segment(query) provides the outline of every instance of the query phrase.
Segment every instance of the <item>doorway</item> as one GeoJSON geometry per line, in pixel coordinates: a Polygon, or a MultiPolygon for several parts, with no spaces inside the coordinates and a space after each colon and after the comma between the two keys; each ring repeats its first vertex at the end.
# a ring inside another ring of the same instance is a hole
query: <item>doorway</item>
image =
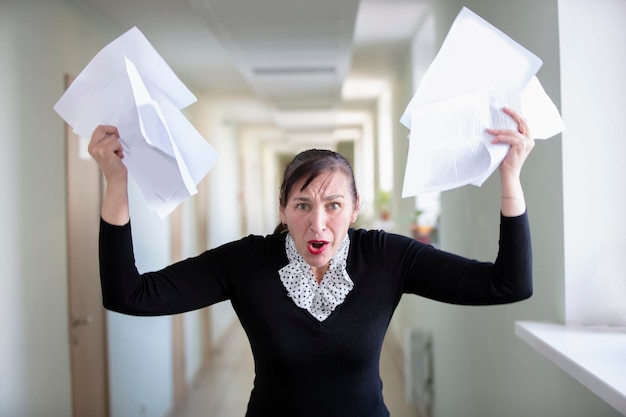
{"type": "MultiPolygon", "coordinates": [[[[109,410],[106,315],[102,302],[99,275],[98,242],[102,191],[102,177],[98,166],[86,153],[86,142],[71,131],[71,127],[66,124],[65,133],[66,155],[66,182],[67,190],[66,213],[67,219],[68,295],[69,326],[73,413],[73,417],[109,417],[109,410]]],[[[66,76],[66,89],[73,78],[66,76]]]]}

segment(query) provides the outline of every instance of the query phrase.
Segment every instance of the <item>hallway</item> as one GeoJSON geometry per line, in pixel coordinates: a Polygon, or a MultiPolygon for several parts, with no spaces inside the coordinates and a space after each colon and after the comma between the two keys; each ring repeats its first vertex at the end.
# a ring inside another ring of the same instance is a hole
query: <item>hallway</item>
{"type": "MultiPolygon", "coordinates": [[[[194,384],[190,389],[187,399],[171,417],[204,417],[209,416],[232,417],[241,417],[245,415],[246,407],[253,380],[253,359],[244,333],[240,325],[235,325],[229,331],[221,348],[215,352],[211,365],[206,369],[202,371],[194,384]]],[[[404,394],[403,377],[392,357],[390,345],[387,341],[383,347],[381,362],[381,374],[384,384],[384,397],[392,417],[415,417],[419,416],[417,409],[404,401],[404,394]]]]}

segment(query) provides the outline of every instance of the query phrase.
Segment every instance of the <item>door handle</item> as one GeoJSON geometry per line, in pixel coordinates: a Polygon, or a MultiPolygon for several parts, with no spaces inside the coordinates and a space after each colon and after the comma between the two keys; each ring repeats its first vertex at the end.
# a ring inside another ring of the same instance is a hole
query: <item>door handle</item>
{"type": "Polygon", "coordinates": [[[87,325],[93,322],[93,317],[90,315],[82,317],[74,317],[72,321],[72,325],[73,327],[77,327],[87,325]]]}
{"type": "Polygon", "coordinates": [[[83,326],[88,325],[93,322],[93,316],[89,315],[82,317],[78,317],[74,316],[72,319],[72,343],[77,346],[79,342],[78,337],[78,333],[77,328],[83,326]]]}

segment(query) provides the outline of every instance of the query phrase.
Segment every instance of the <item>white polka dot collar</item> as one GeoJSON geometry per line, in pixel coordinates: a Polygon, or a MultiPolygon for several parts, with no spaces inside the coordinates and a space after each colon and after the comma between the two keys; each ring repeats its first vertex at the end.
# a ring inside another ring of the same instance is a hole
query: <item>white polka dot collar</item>
{"type": "Polygon", "coordinates": [[[334,258],[330,260],[330,265],[321,282],[318,284],[310,267],[296,249],[292,236],[287,234],[285,245],[289,264],[279,270],[280,278],[289,295],[298,307],[305,309],[319,321],[324,321],[343,301],[354,285],[345,269],[350,241],[347,234],[334,258]]]}

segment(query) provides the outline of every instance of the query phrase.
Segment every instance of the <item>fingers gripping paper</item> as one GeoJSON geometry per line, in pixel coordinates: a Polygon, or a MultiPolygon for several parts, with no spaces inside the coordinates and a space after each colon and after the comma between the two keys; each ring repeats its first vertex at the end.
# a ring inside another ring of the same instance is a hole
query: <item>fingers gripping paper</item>
{"type": "Polygon", "coordinates": [[[217,161],[217,153],[182,114],[181,110],[197,100],[178,78],[141,32],[136,28],[132,28],[100,51],[87,65],[55,105],[54,109],[72,128],[80,137],[90,137],[97,125],[113,125],[118,127],[125,157],[124,162],[148,203],[161,217],[165,217],[186,198],[197,193],[196,186],[217,161]]]}
{"type": "Polygon", "coordinates": [[[492,136],[486,133],[486,128],[517,129],[515,122],[501,111],[503,107],[510,107],[524,116],[534,139],[546,139],[560,133],[564,128],[560,115],[535,76],[543,63],[540,59],[467,8],[463,8],[455,20],[438,53],[423,77],[414,96],[407,107],[400,121],[409,129],[409,150],[402,195],[405,197],[452,189],[469,184],[480,186],[500,164],[508,152],[508,144],[490,144],[492,136]]]}

